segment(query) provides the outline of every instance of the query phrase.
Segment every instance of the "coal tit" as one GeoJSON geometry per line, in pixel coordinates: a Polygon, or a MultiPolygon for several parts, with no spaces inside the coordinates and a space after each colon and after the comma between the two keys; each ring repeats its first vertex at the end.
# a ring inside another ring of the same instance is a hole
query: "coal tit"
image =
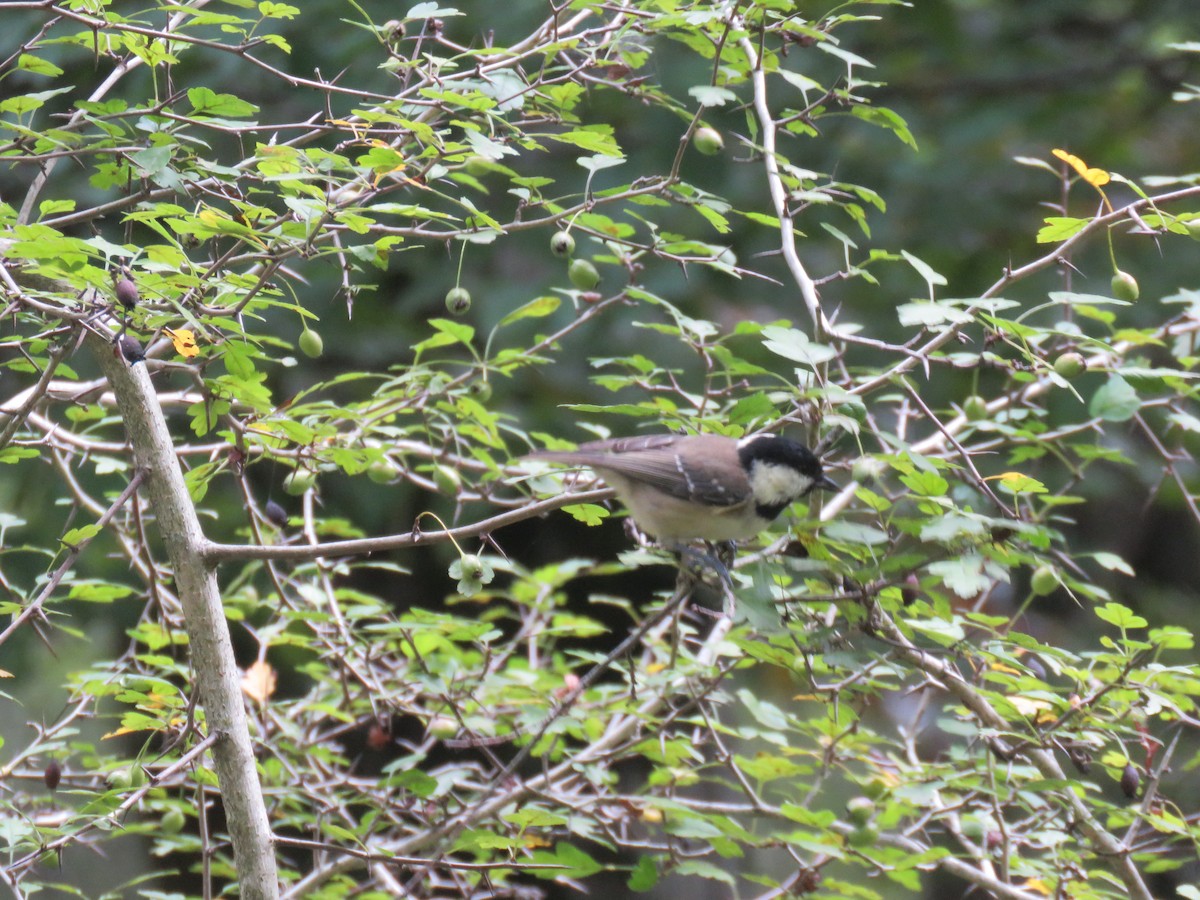
{"type": "Polygon", "coordinates": [[[640,529],[666,543],[701,539],[713,542],[747,540],[765,529],[787,506],[816,488],[837,489],[837,485],[824,474],[822,463],[814,453],[802,444],[767,433],[738,440],[714,435],[657,435],[588,442],[571,451],[538,451],[523,458],[590,467],[615,491],[640,529]]]}

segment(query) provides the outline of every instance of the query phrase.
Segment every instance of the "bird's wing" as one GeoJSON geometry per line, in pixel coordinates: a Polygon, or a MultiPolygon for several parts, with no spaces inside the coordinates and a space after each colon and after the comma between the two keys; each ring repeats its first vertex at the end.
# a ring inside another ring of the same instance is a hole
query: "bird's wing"
{"type": "Polygon", "coordinates": [[[749,492],[734,443],[722,438],[686,437],[675,435],[656,435],[585,443],[573,451],[541,451],[526,457],[591,467],[603,477],[605,469],[627,479],[651,486],[671,496],[714,506],[734,506],[744,502],[749,492]],[[678,453],[680,441],[693,442],[688,465],[685,471],[678,453]],[[727,486],[729,472],[735,472],[742,478],[736,484],[727,486]],[[718,471],[725,471],[725,479],[717,478],[718,471]],[[696,441],[704,442],[702,448],[696,448],[696,441]]]}

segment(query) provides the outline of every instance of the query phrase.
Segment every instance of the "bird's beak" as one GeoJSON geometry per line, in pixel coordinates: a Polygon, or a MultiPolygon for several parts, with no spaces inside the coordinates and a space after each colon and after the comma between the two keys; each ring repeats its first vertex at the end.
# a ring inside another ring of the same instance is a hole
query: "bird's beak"
{"type": "Polygon", "coordinates": [[[814,487],[830,491],[838,491],[841,489],[839,485],[827,476],[823,474],[814,482],[814,487]]]}

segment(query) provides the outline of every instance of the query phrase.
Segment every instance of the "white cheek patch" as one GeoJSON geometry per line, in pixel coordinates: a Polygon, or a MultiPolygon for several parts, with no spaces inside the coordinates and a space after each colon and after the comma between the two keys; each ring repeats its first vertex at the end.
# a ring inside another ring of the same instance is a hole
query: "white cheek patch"
{"type": "Polygon", "coordinates": [[[788,504],[805,494],[812,485],[813,480],[789,465],[756,462],[753,466],[750,477],[751,486],[755,501],[762,506],[779,506],[788,504]]]}

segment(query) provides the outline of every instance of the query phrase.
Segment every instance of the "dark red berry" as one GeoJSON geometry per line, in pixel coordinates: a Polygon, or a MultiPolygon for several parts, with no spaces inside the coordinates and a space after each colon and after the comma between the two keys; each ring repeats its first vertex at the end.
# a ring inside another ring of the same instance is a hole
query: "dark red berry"
{"type": "Polygon", "coordinates": [[[121,354],[126,361],[132,365],[145,360],[145,352],[140,342],[135,338],[127,334],[121,336],[118,342],[121,354]]]}
{"type": "Polygon", "coordinates": [[[1135,766],[1128,762],[1124,768],[1120,780],[1120,787],[1125,796],[1130,799],[1136,798],[1138,794],[1140,786],[1140,776],[1135,766]]]}
{"type": "Polygon", "coordinates": [[[126,309],[131,310],[136,307],[139,301],[139,293],[137,288],[133,281],[127,277],[120,277],[115,284],[115,293],[118,300],[126,309]]]}
{"type": "Polygon", "coordinates": [[[44,772],[44,782],[47,788],[51,791],[55,791],[59,785],[62,775],[60,764],[55,760],[50,760],[46,766],[44,772]]]}
{"type": "Polygon", "coordinates": [[[282,528],[286,526],[288,522],[288,515],[285,509],[277,502],[273,500],[268,500],[264,506],[264,515],[267,520],[277,527],[282,528]]]}

